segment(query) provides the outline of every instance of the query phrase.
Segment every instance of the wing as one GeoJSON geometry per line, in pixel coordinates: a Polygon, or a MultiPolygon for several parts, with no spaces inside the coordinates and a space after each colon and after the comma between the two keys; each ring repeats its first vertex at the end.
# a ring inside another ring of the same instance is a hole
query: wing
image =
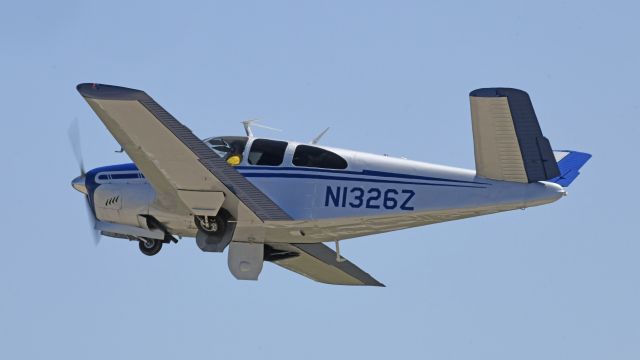
{"type": "Polygon", "coordinates": [[[143,91],[109,85],[91,84],[79,84],[77,89],[102,121],[111,133],[155,189],[157,194],[157,200],[165,207],[176,211],[195,213],[203,206],[213,207],[207,204],[217,203],[217,209],[209,209],[216,212],[223,205],[237,220],[253,222],[287,220],[291,219],[283,210],[208,147],[187,128],[178,121],[143,91]]]}
{"type": "Polygon", "coordinates": [[[322,243],[304,244],[285,244],[279,243],[265,245],[265,260],[270,261],[278,265],[316,281],[329,284],[345,285],[385,286],[355,265],[347,260],[340,262],[336,260],[337,253],[322,243]]]}

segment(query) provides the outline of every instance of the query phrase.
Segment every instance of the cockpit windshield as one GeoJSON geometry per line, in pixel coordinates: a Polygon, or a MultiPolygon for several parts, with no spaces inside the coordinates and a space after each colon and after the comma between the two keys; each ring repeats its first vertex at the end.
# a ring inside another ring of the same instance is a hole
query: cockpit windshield
{"type": "Polygon", "coordinates": [[[223,159],[228,161],[231,157],[237,157],[241,159],[243,153],[248,139],[247,137],[235,136],[227,136],[223,137],[218,137],[212,138],[205,140],[206,144],[223,159]]]}

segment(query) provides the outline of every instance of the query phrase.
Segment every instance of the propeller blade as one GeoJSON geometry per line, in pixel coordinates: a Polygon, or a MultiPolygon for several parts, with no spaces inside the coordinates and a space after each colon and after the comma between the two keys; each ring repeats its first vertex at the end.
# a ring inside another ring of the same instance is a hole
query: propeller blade
{"type": "Polygon", "coordinates": [[[90,228],[92,233],[93,239],[93,241],[96,246],[99,244],[101,236],[100,235],[99,231],[95,229],[96,219],[94,214],[91,208],[88,197],[85,197],[85,207],[89,220],[90,228]]]}
{"type": "Polygon", "coordinates": [[[78,119],[74,119],[74,121],[70,125],[68,130],[68,134],[74,155],[79,166],[82,175],[86,174],[84,164],[81,147],[80,139],[80,135],[78,123],[78,119]]]}
{"type": "MultiPolygon", "coordinates": [[[[79,127],[77,118],[71,122],[68,130],[68,134],[73,153],[80,169],[81,174],[72,184],[72,186],[77,179],[81,180],[83,187],[86,174],[82,153],[79,127]]],[[[96,246],[100,243],[100,233],[95,229],[96,219],[95,215],[91,207],[88,195],[85,195],[85,209],[89,220],[90,230],[92,233],[93,241],[96,246]]],[[[77,190],[81,191],[78,187],[74,186],[77,190]]],[[[85,187],[84,193],[87,194],[85,187]]]]}

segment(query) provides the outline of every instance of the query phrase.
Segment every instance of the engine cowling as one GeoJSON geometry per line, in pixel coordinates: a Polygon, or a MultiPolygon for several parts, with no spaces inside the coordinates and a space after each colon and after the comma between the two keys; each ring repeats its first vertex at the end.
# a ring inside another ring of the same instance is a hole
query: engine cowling
{"type": "Polygon", "coordinates": [[[147,184],[101,184],[94,192],[93,197],[95,212],[98,220],[147,228],[146,220],[138,215],[143,214],[148,214],[150,204],[154,201],[155,194],[152,188],[147,184]]]}

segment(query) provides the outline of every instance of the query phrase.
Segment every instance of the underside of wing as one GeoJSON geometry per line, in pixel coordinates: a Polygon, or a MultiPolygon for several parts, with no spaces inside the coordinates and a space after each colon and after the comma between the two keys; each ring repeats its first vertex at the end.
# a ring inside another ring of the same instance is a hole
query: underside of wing
{"type": "Polygon", "coordinates": [[[321,243],[315,243],[311,244],[273,244],[265,245],[265,260],[270,261],[280,266],[316,281],[327,284],[348,285],[385,286],[370,275],[349,261],[345,259],[338,261],[336,252],[331,249],[327,246],[321,243]]]}
{"type": "Polygon", "coordinates": [[[115,138],[156,190],[158,200],[166,207],[176,211],[183,211],[195,213],[206,203],[212,204],[218,202],[218,208],[209,209],[216,212],[223,201],[226,209],[239,221],[274,221],[291,219],[283,210],[208,147],[185,126],[178,121],[143,91],[121,87],[97,84],[79,84],[78,90],[115,138]]]}

